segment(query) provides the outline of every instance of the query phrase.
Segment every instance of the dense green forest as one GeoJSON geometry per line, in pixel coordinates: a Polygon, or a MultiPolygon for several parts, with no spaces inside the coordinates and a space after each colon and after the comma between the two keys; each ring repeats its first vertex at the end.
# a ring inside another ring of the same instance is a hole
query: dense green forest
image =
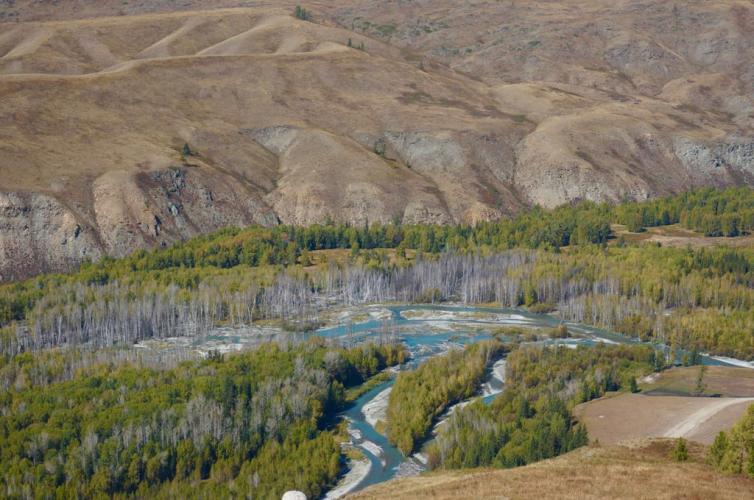
{"type": "Polygon", "coordinates": [[[725,236],[732,237],[751,233],[754,228],[754,197],[750,188],[733,188],[722,191],[706,188],[675,196],[637,203],[624,203],[614,207],[612,220],[627,226],[630,231],[637,232],[642,231],[645,227],[660,226],[679,223],[682,227],[696,231],[708,236],[725,236]]]}
{"type": "MultiPolygon", "coordinates": [[[[227,356],[213,355],[202,361],[187,362],[166,371],[127,366],[93,365],[67,381],[38,386],[11,387],[0,395],[0,497],[65,498],[123,495],[170,497],[225,497],[279,498],[286,489],[297,488],[316,498],[341,472],[341,450],[333,430],[328,429],[336,412],[344,406],[346,388],[359,385],[385,367],[405,362],[407,354],[402,345],[368,345],[351,349],[333,348],[314,341],[286,347],[270,344],[242,354],[227,356]]],[[[36,363],[33,357],[23,353],[12,362],[18,372],[36,363]]]]}
{"type": "Polygon", "coordinates": [[[431,358],[420,365],[417,369],[399,374],[391,392],[387,412],[388,425],[387,436],[391,443],[407,455],[414,451],[417,444],[427,436],[435,420],[448,406],[468,398],[477,392],[490,364],[503,353],[503,345],[496,340],[474,343],[463,350],[453,350],[444,355],[431,358]]]}
{"type": "Polygon", "coordinates": [[[571,410],[575,404],[599,397],[607,391],[627,389],[634,378],[653,371],[657,360],[654,350],[647,346],[610,346],[599,344],[594,347],[568,348],[564,346],[529,346],[513,350],[507,357],[505,390],[489,406],[480,400],[456,411],[442,428],[428,450],[430,465],[436,468],[464,468],[484,466],[514,467],[553,457],[588,443],[586,428],[575,424],[571,410]]]}

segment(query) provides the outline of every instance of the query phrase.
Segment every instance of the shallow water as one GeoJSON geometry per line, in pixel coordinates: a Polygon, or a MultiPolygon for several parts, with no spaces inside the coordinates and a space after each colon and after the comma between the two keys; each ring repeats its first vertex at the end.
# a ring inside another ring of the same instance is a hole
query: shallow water
{"type": "MultiPolygon", "coordinates": [[[[217,327],[211,335],[200,337],[180,337],[142,342],[135,347],[161,352],[172,351],[188,351],[202,355],[213,350],[221,352],[241,351],[269,341],[286,342],[304,340],[313,336],[328,338],[346,346],[354,345],[366,341],[402,341],[411,353],[411,361],[402,369],[410,369],[428,358],[471,343],[491,338],[491,332],[500,327],[517,326],[548,329],[559,325],[561,321],[553,316],[512,308],[477,307],[452,305],[412,305],[394,306],[366,305],[346,309],[338,314],[337,319],[345,324],[321,329],[313,333],[290,333],[274,328],[255,325],[234,327],[217,327]],[[351,319],[362,322],[348,323],[351,319]]],[[[351,429],[361,434],[358,438],[352,435],[352,442],[361,449],[372,465],[357,489],[405,474],[415,474],[424,469],[423,463],[414,457],[406,458],[367,422],[362,412],[363,407],[382,391],[393,384],[391,380],[374,388],[362,396],[343,416],[350,420],[351,429]]],[[[540,344],[589,345],[600,343],[641,343],[636,340],[605,330],[576,323],[565,322],[569,331],[580,338],[543,340],[540,344]]],[[[491,374],[479,394],[489,404],[502,389],[503,384],[491,374]]],[[[702,356],[702,362],[709,365],[746,366],[754,369],[754,364],[727,358],[702,356]]],[[[655,345],[660,350],[665,346],[655,345]]]]}

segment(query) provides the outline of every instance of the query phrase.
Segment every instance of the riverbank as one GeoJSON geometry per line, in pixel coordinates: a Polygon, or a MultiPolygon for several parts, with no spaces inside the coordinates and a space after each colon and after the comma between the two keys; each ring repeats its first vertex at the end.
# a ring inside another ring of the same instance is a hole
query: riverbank
{"type": "Polygon", "coordinates": [[[368,475],[371,468],[371,462],[366,458],[362,460],[356,460],[350,459],[347,465],[348,471],[341,479],[336,486],[325,495],[324,500],[334,500],[342,497],[356,489],[363,480],[368,475]]]}

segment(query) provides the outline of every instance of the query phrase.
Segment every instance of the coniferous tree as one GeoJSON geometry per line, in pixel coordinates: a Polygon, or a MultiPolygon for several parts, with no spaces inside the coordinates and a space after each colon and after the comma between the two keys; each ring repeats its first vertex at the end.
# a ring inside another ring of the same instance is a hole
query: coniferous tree
{"type": "Polygon", "coordinates": [[[683,438],[678,438],[675,445],[672,453],[674,460],[680,462],[684,462],[688,460],[688,450],[686,440],[683,438]]]}

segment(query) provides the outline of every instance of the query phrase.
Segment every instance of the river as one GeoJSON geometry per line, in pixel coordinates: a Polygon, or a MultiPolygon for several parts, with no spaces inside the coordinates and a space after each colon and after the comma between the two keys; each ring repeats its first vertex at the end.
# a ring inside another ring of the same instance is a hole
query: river
{"type": "MultiPolygon", "coordinates": [[[[200,337],[180,337],[145,341],[135,346],[160,352],[189,350],[204,355],[210,351],[228,352],[241,351],[269,341],[303,340],[312,336],[328,338],[346,346],[372,340],[395,340],[403,342],[411,352],[411,361],[401,369],[409,369],[426,359],[480,340],[492,338],[495,329],[508,326],[548,329],[558,326],[562,322],[555,316],[531,313],[522,309],[444,305],[381,305],[355,306],[330,314],[329,323],[338,325],[323,328],[309,334],[284,332],[276,328],[253,325],[234,327],[218,327],[211,335],[200,337]]],[[[349,420],[352,445],[360,449],[370,463],[360,463],[333,491],[333,497],[399,476],[421,472],[424,467],[420,456],[405,457],[368,423],[364,410],[367,405],[373,416],[383,410],[388,400],[383,393],[382,401],[373,401],[394,383],[387,381],[361,396],[342,416],[349,420]]],[[[639,344],[639,340],[598,328],[576,323],[564,322],[574,338],[545,340],[540,343],[572,346],[608,343],[639,344]]],[[[497,369],[491,371],[479,394],[488,403],[502,390],[499,364],[497,369]]],[[[701,355],[703,364],[754,368],[754,364],[736,359],[701,355]]],[[[666,348],[657,344],[658,349],[666,348]]]]}
{"type": "MultiPolygon", "coordinates": [[[[401,306],[369,306],[357,310],[363,319],[365,310],[370,314],[360,322],[348,323],[348,315],[344,316],[345,324],[318,330],[315,334],[347,344],[379,339],[390,336],[402,341],[408,348],[413,358],[404,369],[411,368],[429,357],[444,353],[451,349],[492,337],[492,330],[506,326],[518,326],[532,328],[551,328],[559,325],[561,321],[550,315],[530,313],[519,309],[458,306],[405,305],[401,306]]],[[[406,457],[369,423],[363,408],[373,402],[371,410],[388,402],[383,392],[393,384],[392,380],[379,385],[360,397],[343,415],[348,420],[352,445],[360,449],[370,463],[370,467],[363,467],[361,477],[349,478],[350,484],[340,491],[354,491],[403,475],[417,474],[425,468],[419,456],[406,457]],[[382,401],[376,406],[373,400],[379,397],[382,401]]],[[[569,332],[578,338],[545,340],[546,344],[594,345],[598,342],[636,344],[641,341],[594,327],[566,322],[569,332]]],[[[483,386],[480,395],[489,403],[502,389],[501,366],[497,365],[483,386]]],[[[741,366],[743,362],[738,360],[703,356],[702,363],[709,365],[741,366]]]]}

